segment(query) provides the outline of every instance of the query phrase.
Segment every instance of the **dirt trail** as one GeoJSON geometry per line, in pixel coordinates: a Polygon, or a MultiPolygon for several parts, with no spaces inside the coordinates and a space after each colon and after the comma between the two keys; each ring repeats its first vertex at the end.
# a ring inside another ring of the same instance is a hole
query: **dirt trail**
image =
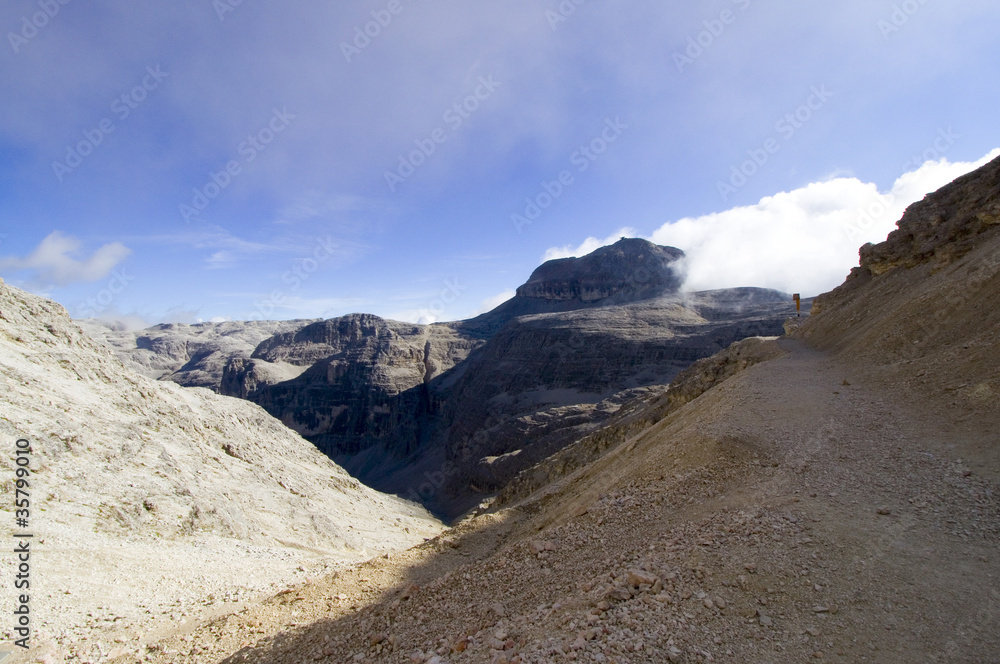
{"type": "Polygon", "coordinates": [[[305,585],[243,612],[164,641],[159,649],[118,661],[181,662],[547,662],[569,660],[601,662],[1000,662],[1000,507],[996,468],[963,461],[963,450],[983,447],[980,434],[948,425],[919,398],[878,388],[865,371],[795,340],[780,339],[781,357],[752,367],[701,396],[603,458],[512,509],[476,519],[414,550],[305,585]]]}

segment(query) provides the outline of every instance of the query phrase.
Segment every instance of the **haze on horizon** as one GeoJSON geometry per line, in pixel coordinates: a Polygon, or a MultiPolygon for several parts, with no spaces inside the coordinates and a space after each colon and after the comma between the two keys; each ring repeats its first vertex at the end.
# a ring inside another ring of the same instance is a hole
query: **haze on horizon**
{"type": "Polygon", "coordinates": [[[626,234],[685,249],[689,290],[755,285],[813,295],[838,285],[857,260],[858,245],[883,240],[907,205],[1000,153],[992,81],[999,48],[993,34],[1000,8],[984,0],[950,3],[913,0],[782,5],[754,0],[720,0],[677,7],[577,0],[511,1],[502,6],[375,0],[347,7],[308,1],[276,6],[227,0],[183,0],[166,6],[17,0],[0,7],[0,92],[0,276],[13,285],[56,299],[76,317],[121,318],[144,324],[166,321],[331,317],[361,310],[411,322],[467,318],[500,302],[544,259],[587,253],[626,234]]]}

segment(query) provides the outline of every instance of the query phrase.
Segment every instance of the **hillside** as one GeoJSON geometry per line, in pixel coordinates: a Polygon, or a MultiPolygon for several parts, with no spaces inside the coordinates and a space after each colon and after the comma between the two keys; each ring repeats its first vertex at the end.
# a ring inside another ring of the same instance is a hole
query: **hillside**
{"type": "Polygon", "coordinates": [[[862,264],[844,286],[818,299],[814,315],[785,338],[743,342],[756,348],[757,361],[745,362],[736,350],[692,368],[672,408],[655,399],[649,406],[662,411],[592,462],[556,479],[518,503],[470,518],[442,536],[391,560],[372,560],[349,572],[317,580],[225,620],[199,626],[191,633],[195,641],[212,645],[193,650],[179,637],[164,642],[167,654],[152,653],[152,662],[558,662],[995,662],[1000,651],[1000,557],[1000,466],[997,462],[997,329],[994,310],[1000,279],[996,203],[1000,185],[1000,159],[912,205],[886,243],[862,248],[862,264]]]}
{"type": "MultiPolygon", "coordinates": [[[[134,646],[142,633],[189,620],[196,615],[230,609],[264,591],[271,592],[314,568],[337,566],[407,547],[441,531],[441,525],[418,505],[375,492],[359,483],[256,405],[200,389],[153,381],[126,368],[109,350],[86,336],[59,305],[0,283],[0,435],[10,447],[2,462],[2,519],[14,525],[14,441],[23,438],[32,443],[30,532],[34,534],[32,609],[36,618],[36,644],[54,639],[83,658],[112,649],[107,635],[93,636],[109,629],[134,646]]],[[[12,579],[6,574],[0,587],[10,596],[12,579]]]]}

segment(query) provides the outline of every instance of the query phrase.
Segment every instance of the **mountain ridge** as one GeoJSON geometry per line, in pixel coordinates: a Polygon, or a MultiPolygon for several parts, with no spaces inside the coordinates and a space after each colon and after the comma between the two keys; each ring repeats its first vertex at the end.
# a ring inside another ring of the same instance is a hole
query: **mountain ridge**
{"type": "MultiPolygon", "coordinates": [[[[212,382],[218,392],[256,402],[372,487],[410,497],[420,496],[441,513],[453,518],[500,488],[513,477],[611,416],[634,390],[668,382],[687,365],[745,337],[781,334],[783,321],[794,311],[790,296],[769,289],[745,288],[682,293],[681,250],[634,238],[625,238],[582,257],[550,260],[537,267],[512,298],[491,311],[468,320],[421,325],[392,321],[370,314],[352,314],[329,320],[288,324],[247,351],[247,344],[232,350],[201,347],[188,362],[163,378],[180,382],[212,382]],[[428,493],[419,491],[444,463],[452,469],[446,482],[428,493]]],[[[163,339],[162,346],[194,348],[194,341],[163,339]]],[[[119,352],[148,355],[146,350],[125,351],[128,341],[118,340],[119,352]]],[[[262,323],[242,334],[259,333],[274,323],[262,323]]]]}

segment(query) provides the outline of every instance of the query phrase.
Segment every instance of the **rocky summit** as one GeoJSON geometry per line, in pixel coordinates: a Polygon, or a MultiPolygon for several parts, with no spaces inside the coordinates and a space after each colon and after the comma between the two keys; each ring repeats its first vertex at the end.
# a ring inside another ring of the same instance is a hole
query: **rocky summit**
{"type": "Polygon", "coordinates": [[[228,327],[178,328],[172,340],[164,326],[136,334],[133,349],[119,336],[115,347],[126,361],[155,367],[157,349],[170,354],[162,378],[189,384],[210,385],[220,393],[254,401],[372,487],[420,500],[445,516],[455,517],[502,488],[518,474],[600,425],[631,399],[662,390],[685,367],[746,337],[777,335],[794,308],[789,295],[766,289],[744,288],[692,293],[682,292],[681,250],[625,237],[584,257],[550,260],[537,268],[509,301],[471,320],[425,325],[401,323],[362,313],[324,321],[275,323],[221,324],[228,327]],[[250,353],[245,342],[272,326],[285,328],[260,341],[250,353]],[[210,346],[213,337],[230,345],[210,346]],[[246,341],[236,347],[233,336],[246,341]]]}

